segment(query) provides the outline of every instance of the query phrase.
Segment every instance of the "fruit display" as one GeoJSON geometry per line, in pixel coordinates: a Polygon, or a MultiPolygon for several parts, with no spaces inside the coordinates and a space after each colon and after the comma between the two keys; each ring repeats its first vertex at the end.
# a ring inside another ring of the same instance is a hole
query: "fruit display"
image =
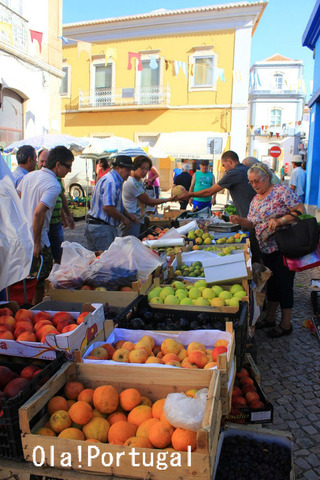
{"type": "Polygon", "coordinates": [[[183,248],[181,247],[175,246],[177,247],[170,247],[164,248],[166,247],[158,248],[159,249],[152,247],[151,250],[160,255],[164,253],[166,253],[166,256],[169,257],[169,256],[174,255],[183,251],[183,248]]]}
{"type": "MultiPolygon", "coordinates": [[[[241,246],[237,246],[235,245],[222,247],[220,246],[213,245],[202,249],[205,251],[209,251],[214,252],[219,256],[225,256],[232,255],[236,250],[238,254],[240,252],[238,251],[243,251],[243,248],[241,246]]],[[[198,246],[193,246],[193,249],[196,250],[198,246]]]]}
{"type": "Polygon", "coordinates": [[[157,228],[153,229],[153,233],[146,236],[142,238],[142,241],[149,240],[156,240],[161,238],[165,233],[169,231],[169,228],[165,228],[155,227],[157,228]]]}
{"type": "Polygon", "coordinates": [[[38,375],[38,373],[42,371],[42,367],[38,365],[31,365],[33,364],[23,367],[19,374],[17,373],[7,366],[0,365],[0,418],[3,414],[2,407],[2,399],[10,399],[15,397],[27,387],[32,379],[38,375]]]}
{"type": "Polygon", "coordinates": [[[241,233],[235,233],[235,234],[228,237],[221,237],[216,240],[216,244],[222,244],[226,243],[231,244],[235,243],[239,243],[243,240],[242,239],[249,237],[248,236],[246,233],[239,234],[241,233]]]}
{"type": "Polygon", "coordinates": [[[247,479],[262,480],[271,480],[276,478],[278,480],[288,480],[292,478],[290,474],[292,467],[291,452],[290,447],[284,444],[283,439],[279,441],[279,437],[268,434],[260,435],[254,432],[248,435],[248,432],[243,432],[240,430],[231,432],[233,433],[224,438],[219,458],[218,466],[215,478],[217,480],[247,479]]]}
{"type": "MultiPolygon", "coordinates": [[[[123,334],[124,337],[131,338],[132,341],[123,339],[110,343],[105,343],[93,344],[84,357],[84,361],[91,360],[111,360],[115,362],[138,364],[144,364],[154,366],[164,365],[174,367],[178,367],[190,369],[209,369],[217,366],[217,361],[219,354],[227,353],[231,341],[231,337],[227,340],[227,334],[211,331],[205,344],[199,341],[190,341],[186,344],[181,344],[179,336],[171,337],[165,337],[162,341],[160,334],[155,339],[152,334],[144,335],[136,331],[136,335],[130,336],[130,331],[120,332],[119,335],[123,334]]],[[[195,331],[189,338],[196,338],[195,331]]]]}
{"type": "Polygon", "coordinates": [[[192,240],[197,245],[202,245],[200,244],[209,245],[211,244],[214,237],[213,235],[203,231],[203,230],[199,228],[199,229],[189,231],[187,237],[188,240],[192,240]]]}
{"type": "MultiPolygon", "coordinates": [[[[163,449],[170,446],[170,450],[187,451],[189,446],[191,452],[197,447],[197,432],[175,427],[166,420],[164,412],[165,397],[154,401],[150,398],[141,394],[138,388],[126,388],[121,391],[109,384],[102,385],[95,388],[89,388],[80,381],[66,382],[62,393],[53,396],[46,405],[47,412],[49,419],[44,425],[32,432],[37,435],[56,437],[65,439],[115,445],[153,449],[163,449]]],[[[186,392],[186,396],[194,396],[198,389],[193,389],[186,392]]]]}
{"type": "Polygon", "coordinates": [[[199,260],[188,265],[184,263],[183,262],[180,266],[179,264],[174,272],[176,277],[204,277],[204,269],[202,264],[199,260]]]}
{"type": "Polygon", "coordinates": [[[0,309],[0,339],[9,340],[15,340],[19,342],[36,342],[45,343],[47,334],[64,334],[76,329],[85,319],[89,312],[80,313],[73,317],[70,313],[62,311],[52,314],[43,310],[35,314],[32,310],[20,309],[14,314],[9,308],[5,307],[0,309]]]}
{"type": "MultiPolygon", "coordinates": [[[[198,280],[193,284],[189,284],[178,281],[174,281],[168,286],[157,286],[148,292],[148,300],[150,305],[181,305],[209,307],[221,307],[223,306],[238,307],[240,302],[247,297],[247,293],[244,289],[242,285],[236,283],[228,287],[216,285],[207,284],[205,280],[198,280]]],[[[193,274],[191,276],[196,276],[194,273],[198,270],[192,270],[193,274]]],[[[194,262],[197,264],[201,262],[194,262]]]]}

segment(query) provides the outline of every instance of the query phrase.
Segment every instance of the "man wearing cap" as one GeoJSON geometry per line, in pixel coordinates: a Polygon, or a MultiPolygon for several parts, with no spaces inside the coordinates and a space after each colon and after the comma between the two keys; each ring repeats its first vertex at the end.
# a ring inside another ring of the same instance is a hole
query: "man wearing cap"
{"type": "Polygon", "coordinates": [[[212,187],[196,192],[189,192],[180,198],[180,200],[195,196],[200,197],[206,197],[210,195],[214,195],[225,188],[229,190],[235,206],[237,210],[237,214],[242,217],[246,217],[248,213],[250,203],[252,199],[256,194],[252,187],[248,182],[247,171],[248,173],[248,167],[240,163],[237,153],[233,151],[226,151],[221,158],[221,164],[225,171],[225,175],[216,183],[212,187]]]}
{"type": "Polygon", "coordinates": [[[290,187],[300,198],[303,204],[305,199],[306,177],[306,171],[302,167],[302,157],[299,155],[294,155],[292,161],[293,169],[290,180],[290,187]]]}
{"type": "Polygon", "coordinates": [[[93,251],[107,250],[117,236],[121,236],[120,232],[118,228],[121,220],[128,229],[131,221],[136,221],[135,216],[130,214],[124,210],[122,200],[122,192],[123,182],[129,177],[133,164],[131,157],[124,155],[118,155],[115,159],[112,170],[105,175],[97,182],[92,195],[91,204],[86,223],[85,233],[87,240],[89,249],[93,251]]]}
{"type": "Polygon", "coordinates": [[[190,196],[194,197],[193,201],[189,200],[190,205],[192,203],[194,209],[200,210],[215,204],[215,193],[208,193],[208,191],[206,195],[198,195],[197,193],[200,191],[206,191],[213,187],[215,183],[215,179],[214,174],[208,171],[209,164],[209,160],[201,160],[200,163],[200,170],[195,172],[195,173],[192,177],[190,188],[189,187],[190,196]]]}
{"type": "MultiPolygon", "coordinates": [[[[187,191],[189,191],[191,184],[192,178],[190,174],[189,173],[190,167],[188,163],[184,163],[182,166],[182,173],[181,173],[175,177],[174,182],[172,188],[173,188],[178,185],[180,185],[184,187],[187,191]]],[[[179,201],[180,205],[181,210],[182,209],[186,209],[188,203],[187,200],[179,201]]]]}

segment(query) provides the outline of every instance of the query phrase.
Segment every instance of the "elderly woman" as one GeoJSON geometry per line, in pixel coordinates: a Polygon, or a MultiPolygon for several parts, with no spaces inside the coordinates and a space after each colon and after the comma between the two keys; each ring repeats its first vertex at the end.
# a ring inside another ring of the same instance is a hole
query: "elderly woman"
{"type": "Polygon", "coordinates": [[[142,156],[135,157],[133,164],[133,169],[131,175],[123,185],[122,196],[123,205],[127,212],[136,216],[138,220],[137,223],[131,223],[129,229],[124,232],[125,235],[131,235],[138,236],[140,232],[142,222],[143,222],[145,206],[154,206],[168,202],[174,201],[176,197],[172,197],[164,199],[158,198],[152,198],[148,196],[144,189],[143,180],[151,169],[152,167],[152,162],[148,157],[142,156]]]}
{"type": "Polygon", "coordinates": [[[264,164],[255,164],[248,171],[249,182],[257,193],[251,202],[247,219],[234,215],[229,218],[234,223],[239,223],[242,227],[250,230],[255,228],[255,234],[261,251],[261,255],[264,265],[272,271],[272,275],[267,284],[267,313],[265,321],[260,323],[260,328],[273,327],[268,333],[269,337],[276,338],[292,333],[291,318],[293,303],[293,291],[294,273],[284,266],[282,255],[273,236],[276,229],[295,222],[294,218],[290,212],[298,211],[304,214],[304,207],[297,195],[289,188],[282,184],[275,185],[271,183],[272,177],[272,171],[264,164]],[[281,319],[279,325],[275,325],[275,317],[279,304],[281,309],[281,319]]]}

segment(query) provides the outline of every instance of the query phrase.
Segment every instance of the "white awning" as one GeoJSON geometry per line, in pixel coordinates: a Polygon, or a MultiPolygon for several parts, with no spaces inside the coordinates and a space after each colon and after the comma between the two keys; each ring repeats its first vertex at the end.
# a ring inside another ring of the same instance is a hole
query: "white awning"
{"type": "Polygon", "coordinates": [[[163,150],[170,156],[180,159],[205,159],[209,160],[216,159],[220,159],[225,149],[227,138],[227,133],[205,131],[200,132],[194,131],[186,131],[184,132],[161,133],[155,145],[155,149],[163,150]]]}

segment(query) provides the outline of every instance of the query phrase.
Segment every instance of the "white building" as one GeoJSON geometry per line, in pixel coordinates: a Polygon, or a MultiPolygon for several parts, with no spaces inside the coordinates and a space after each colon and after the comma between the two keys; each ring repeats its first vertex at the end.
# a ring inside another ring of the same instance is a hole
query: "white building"
{"type": "Polygon", "coordinates": [[[61,69],[62,61],[62,43],[61,39],[62,23],[62,0],[1,0],[0,5],[0,146],[4,147],[13,142],[29,136],[46,133],[60,133],[61,109],[60,92],[61,80],[64,74],[61,69]]]}
{"type": "Polygon", "coordinates": [[[260,160],[268,163],[275,170],[279,172],[281,166],[285,165],[289,174],[291,169],[290,161],[294,155],[299,153],[299,147],[301,148],[301,136],[305,135],[302,124],[306,93],[303,77],[303,61],[291,59],[278,54],[276,54],[251,66],[250,73],[249,104],[248,134],[247,151],[248,155],[256,157],[260,160]],[[268,154],[272,146],[278,146],[282,149],[280,155],[276,160],[268,154]]]}

